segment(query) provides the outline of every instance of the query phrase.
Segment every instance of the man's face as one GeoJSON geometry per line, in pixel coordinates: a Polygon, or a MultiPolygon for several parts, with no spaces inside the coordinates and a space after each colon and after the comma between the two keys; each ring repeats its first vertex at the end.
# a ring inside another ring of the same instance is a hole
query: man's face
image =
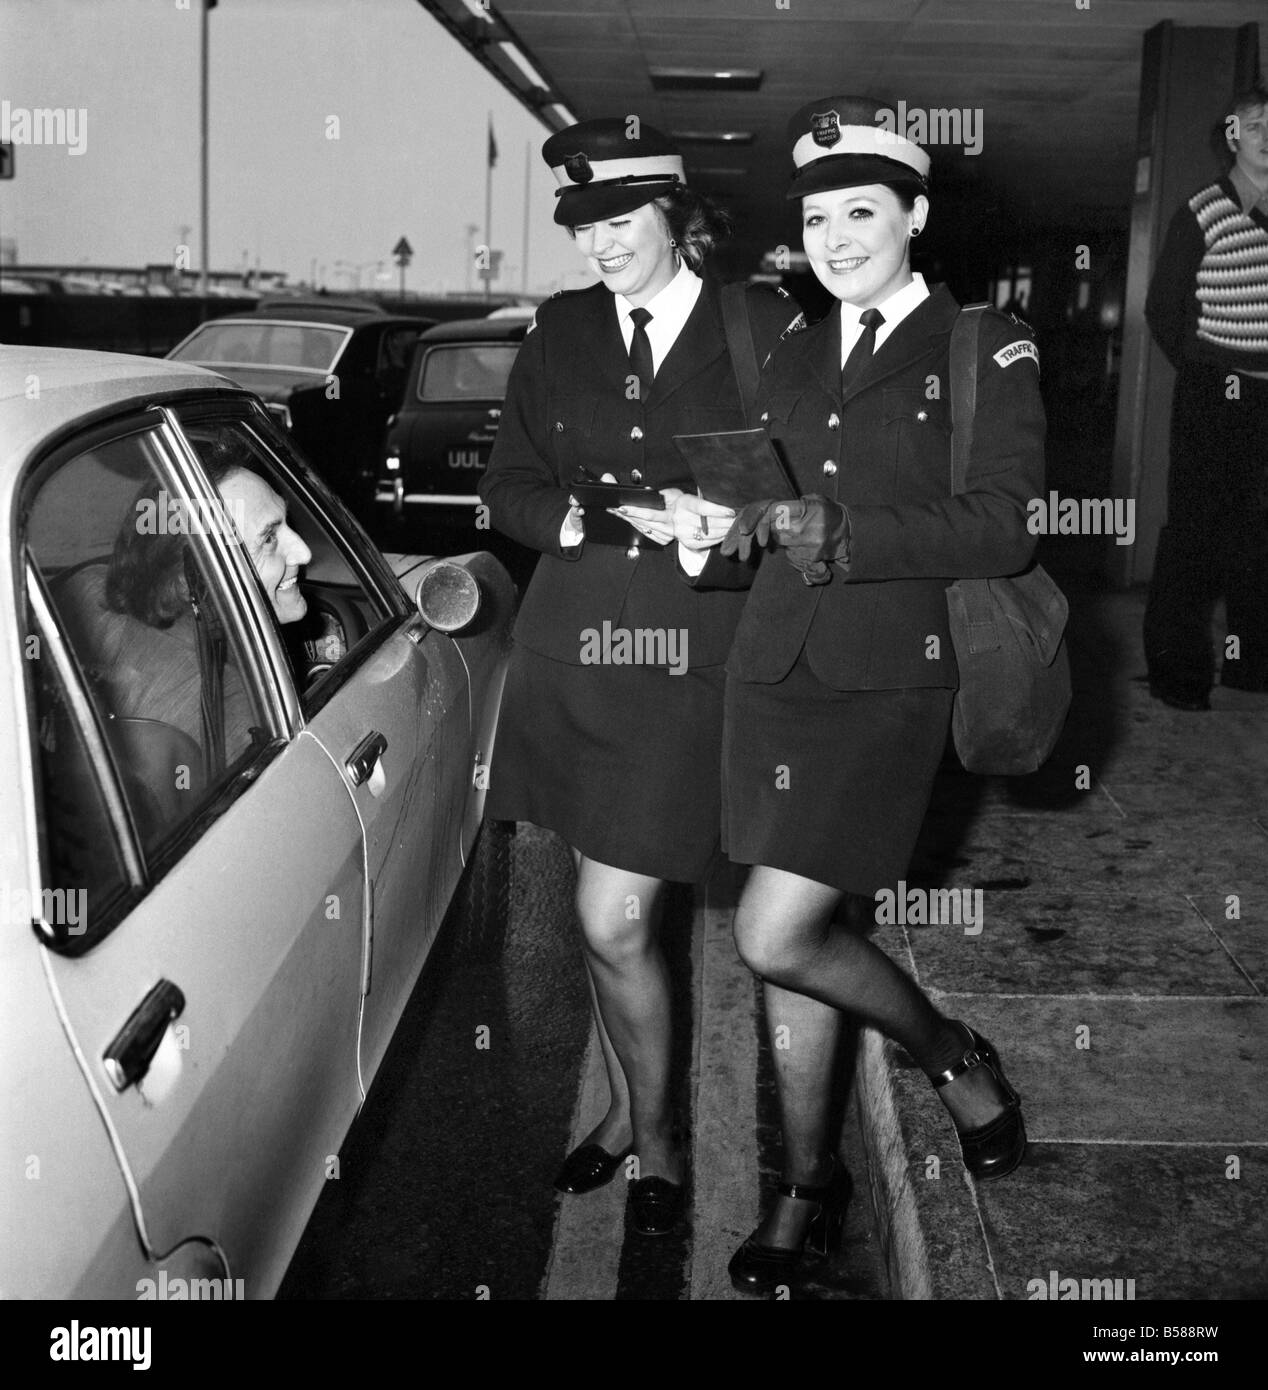
{"type": "Polygon", "coordinates": [[[279,622],[286,623],[299,620],[306,613],[306,601],[298,587],[299,569],[312,559],[311,552],[302,539],[286,522],[286,503],[259,475],[244,469],[235,469],[221,482],[219,490],[231,514],[238,518],[243,528],[243,541],[279,622]]]}
{"type": "Polygon", "coordinates": [[[1235,157],[1236,164],[1249,179],[1262,189],[1268,186],[1268,107],[1258,106],[1239,109],[1236,114],[1238,123],[1238,139],[1228,136],[1228,144],[1235,157]]]}

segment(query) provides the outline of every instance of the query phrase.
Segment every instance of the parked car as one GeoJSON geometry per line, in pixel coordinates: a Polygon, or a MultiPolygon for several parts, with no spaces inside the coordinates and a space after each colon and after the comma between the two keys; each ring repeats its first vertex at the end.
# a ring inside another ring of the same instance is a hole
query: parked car
{"type": "Polygon", "coordinates": [[[390,535],[393,523],[407,536],[442,537],[455,548],[491,547],[519,579],[525,578],[535,557],[485,525],[476,489],[488,462],[499,423],[509,375],[520,345],[530,328],[532,312],[520,310],[516,314],[442,323],[421,334],[412,358],[401,404],[388,422],[385,449],[376,495],[377,525],[390,535]]]}
{"type": "Polygon", "coordinates": [[[479,823],[507,655],[513,586],[489,554],[434,560],[379,552],[256,397],[211,373],[183,364],[97,352],[0,347],[0,671],[0,762],[7,774],[0,818],[0,1027],[7,1057],[0,1145],[0,1294],[11,1297],[266,1297],[274,1293],[362,1102],[448,908],[504,873],[506,841],[479,823]]]}
{"type": "Polygon", "coordinates": [[[170,358],[212,368],[259,395],[275,418],[289,431],[324,478],[363,521],[367,516],[380,463],[385,422],[400,400],[415,342],[434,319],[386,313],[365,301],[298,300],[289,298],[263,301],[255,311],[230,315],[204,322],[166,355],[170,358]]]}

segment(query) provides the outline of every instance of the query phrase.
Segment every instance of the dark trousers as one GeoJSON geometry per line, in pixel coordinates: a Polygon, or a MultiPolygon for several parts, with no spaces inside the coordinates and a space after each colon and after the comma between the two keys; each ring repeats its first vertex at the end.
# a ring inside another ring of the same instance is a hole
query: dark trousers
{"type": "Polygon", "coordinates": [[[1228,400],[1228,373],[1221,369],[1189,365],[1179,371],[1173,395],[1167,525],[1161,531],[1144,621],[1144,643],[1150,679],[1193,694],[1205,694],[1212,682],[1214,667],[1210,623],[1216,599],[1225,598],[1229,636],[1237,636],[1241,650],[1237,661],[1227,660],[1222,673],[1230,685],[1268,681],[1268,380],[1237,376],[1240,399],[1228,400]]]}

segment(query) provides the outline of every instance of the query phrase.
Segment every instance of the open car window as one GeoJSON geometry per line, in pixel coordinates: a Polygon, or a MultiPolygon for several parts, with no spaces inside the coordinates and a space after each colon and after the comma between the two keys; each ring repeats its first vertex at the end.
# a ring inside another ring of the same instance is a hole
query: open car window
{"type": "Polygon", "coordinates": [[[401,620],[405,608],[389,599],[366,566],[344,516],[329,517],[307,488],[296,484],[296,474],[307,470],[272,424],[257,414],[230,416],[202,410],[181,415],[183,431],[206,470],[215,478],[228,462],[239,471],[239,478],[227,477],[220,486],[244,498],[243,547],[256,585],[285,649],[305,717],[314,713],[401,620]],[[256,480],[244,494],[240,484],[243,470],[256,480]]]}
{"type": "Polygon", "coordinates": [[[190,829],[216,807],[278,733],[246,652],[250,638],[223,589],[223,572],[212,556],[210,537],[230,524],[225,511],[196,503],[184,490],[160,421],[150,414],[146,420],[99,429],[78,445],[66,446],[29,482],[23,508],[23,543],[50,616],[40,649],[54,636],[64,655],[65,670],[34,669],[29,684],[40,741],[48,866],[90,863],[80,886],[95,900],[113,893],[90,862],[106,864],[105,844],[84,861],[84,816],[113,804],[117,854],[134,855],[143,886],[184,850],[190,829]]]}

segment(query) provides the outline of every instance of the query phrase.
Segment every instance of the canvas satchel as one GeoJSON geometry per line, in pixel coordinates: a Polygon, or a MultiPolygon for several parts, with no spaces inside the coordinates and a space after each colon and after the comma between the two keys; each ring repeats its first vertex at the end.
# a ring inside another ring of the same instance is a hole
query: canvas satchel
{"type": "MultiPolygon", "coordinates": [[[[1037,770],[1050,755],[1062,732],[1071,702],[1070,666],[1064,634],[1069,609],[1065,596],[1041,565],[1035,563],[1022,574],[1004,578],[958,580],[946,590],[950,629],[959,671],[959,686],[953,704],[952,729],[956,752],[968,772],[1018,776],[1037,770]]],[[[952,424],[952,492],[963,492],[972,443],[977,385],[978,338],[985,304],[962,308],[952,331],[950,353],[952,424]]]]}

